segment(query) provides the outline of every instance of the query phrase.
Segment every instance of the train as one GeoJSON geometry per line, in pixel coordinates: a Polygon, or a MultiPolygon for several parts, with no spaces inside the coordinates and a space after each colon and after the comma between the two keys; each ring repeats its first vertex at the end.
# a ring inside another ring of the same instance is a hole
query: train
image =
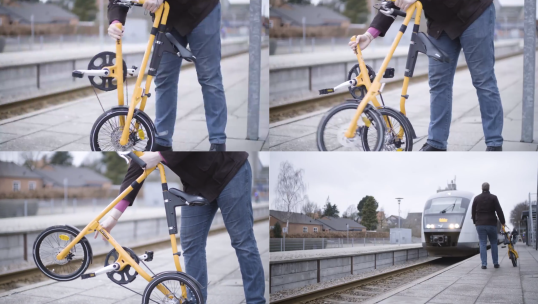
{"type": "Polygon", "coordinates": [[[472,203],[474,198],[474,194],[466,191],[452,190],[443,190],[428,198],[424,207],[422,218],[422,231],[421,236],[423,248],[427,251],[430,256],[449,257],[464,257],[473,255],[479,253],[479,241],[477,232],[474,224],[472,220],[472,203]]]}

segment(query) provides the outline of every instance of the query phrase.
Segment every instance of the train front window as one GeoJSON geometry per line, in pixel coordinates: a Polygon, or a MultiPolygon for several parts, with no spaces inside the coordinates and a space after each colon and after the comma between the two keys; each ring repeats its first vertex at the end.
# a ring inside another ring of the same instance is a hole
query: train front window
{"type": "Polygon", "coordinates": [[[467,202],[461,198],[455,197],[444,197],[440,198],[436,198],[431,200],[425,207],[424,214],[452,214],[465,213],[468,206],[468,202],[467,202]]]}

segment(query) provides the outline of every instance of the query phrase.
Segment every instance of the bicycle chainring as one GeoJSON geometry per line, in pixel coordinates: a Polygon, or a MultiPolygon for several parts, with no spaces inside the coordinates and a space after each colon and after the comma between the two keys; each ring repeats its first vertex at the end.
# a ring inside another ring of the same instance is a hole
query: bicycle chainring
{"type": "MultiPolygon", "coordinates": [[[[349,87],[349,91],[355,100],[356,99],[362,100],[366,94],[367,92],[366,87],[364,86],[360,86],[356,87],[349,87]]],[[[348,75],[348,80],[351,80],[356,78],[360,73],[360,65],[356,64],[349,70],[348,75]]],[[[366,65],[367,71],[368,69],[368,73],[371,83],[375,78],[376,74],[372,67],[368,65],[366,65]]]]}
{"type": "MultiPolygon", "coordinates": [[[[106,51],[96,54],[90,61],[88,65],[88,70],[101,70],[105,67],[114,66],[114,59],[116,58],[116,54],[113,52],[106,51]]],[[[114,77],[87,76],[92,86],[103,91],[111,91],[117,89],[117,84],[113,84],[114,77]]],[[[127,74],[127,67],[125,62],[123,59],[123,81],[125,82],[127,74]]]]}
{"type": "MultiPolygon", "coordinates": [[[[107,275],[110,280],[117,284],[124,285],[133,282],[138,274],[130,265],[126,265],[122,270],[108,272],[107,275]]],[[[118,252],[114,249],[107,254],[105,261],[105,267],[114,263],[118,260],[119,256],[118,252]]],[[[134,259],[137,264],[140,262],[138,257],[132,249],[125,247],[121,247],[128,252],[130,256],[134,259]]]]}

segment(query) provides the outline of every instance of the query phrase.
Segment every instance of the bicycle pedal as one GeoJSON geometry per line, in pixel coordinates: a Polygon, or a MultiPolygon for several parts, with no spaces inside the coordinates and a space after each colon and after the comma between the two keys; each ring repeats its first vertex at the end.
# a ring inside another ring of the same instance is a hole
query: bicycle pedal
{"type": "Polygon", "coordinates": [[[153,260],[153,258],[154,252],[152,251],[146,251],[145,253],[147,256],[148,257],[144,260],[147,262],[149,262],[153,260]]]}
{"type": "Polygon", "coordinates": [[[72,72],[72,77],[81,78],[83,78],[83,75],[85,75],[81,72],[76,70],[72,72]]]}
{"type": "Polygon", "coordinates": [[[330,89],[323,89],[319,90],[319,95],[323,95],[327,94],[334,93],[334,89],[332,88],[328,88],[330,89]]]}
{"type": "Polygon", "coordinates": [[[386,68],[385,72],[383,76],[383,78],[393,78],[395,73],[395,69],[393,68],[386,68]]]}
{"type": "Polygon", "coordinates": [[[96,276],[96,274],[94,273],[90,273],[86,274],[83,274],[81,277],[82,280],[92,278],[96,276]]]}

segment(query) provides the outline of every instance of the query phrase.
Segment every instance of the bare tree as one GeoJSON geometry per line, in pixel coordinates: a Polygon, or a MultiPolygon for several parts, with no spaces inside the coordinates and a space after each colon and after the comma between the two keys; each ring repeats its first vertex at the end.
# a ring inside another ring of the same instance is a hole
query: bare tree
{"type": "Polygon", "coordinates": [[[521,219],[521,215],[523,211],[527,211],[529,210],[529,206],[528,201],[524,201],[524,202],[519,203],[511,210],[510,217],[510,221],[514,227],[517,227],[521,219]]]}
{"type": "Polygon", "coordinates": [[[307,186],[303,180],[304,169],[299,169],[295,170],[292,164],[287,161],[280,163],[280,170],[276,190],[276,198],[275,202],[277,210],[285,211],[287,212],[287,216],[286,220],[289,220],[291,213],[292,212],[296,211],[305,198],[305,193],[307,186]]]}
{"type": "Polygon", "coordinates": [[[354,220],[352,221],[357,221],[358,219],[358,212],[356,207],[357,206],[353,204],[349,206],[348,207],[344,212],[342,215],[343,218],[348,218],[354,220]]]}
{"type": "MultiPolygon", "coordinates": [[[[23,161],[23,166],[24,166],[32,170],[36,169],[36,165],[37,165],[42,155],[42,152],[28,151],[26,152],[21,152],[20,155],[24,162],[23,161]]],[[[43,161],[47,160],[45,155],[43,155],[43,156],[43,161]]]]}
{"type": "Polygon", "coordinates": [[[301,208],[302,213],[312,218],[315,218],[316,216],[316,212],[319,208],[319,206],[314,202],[310,201],[307,195],[305,195],[304,198],[304,202],[301,208]]]}

